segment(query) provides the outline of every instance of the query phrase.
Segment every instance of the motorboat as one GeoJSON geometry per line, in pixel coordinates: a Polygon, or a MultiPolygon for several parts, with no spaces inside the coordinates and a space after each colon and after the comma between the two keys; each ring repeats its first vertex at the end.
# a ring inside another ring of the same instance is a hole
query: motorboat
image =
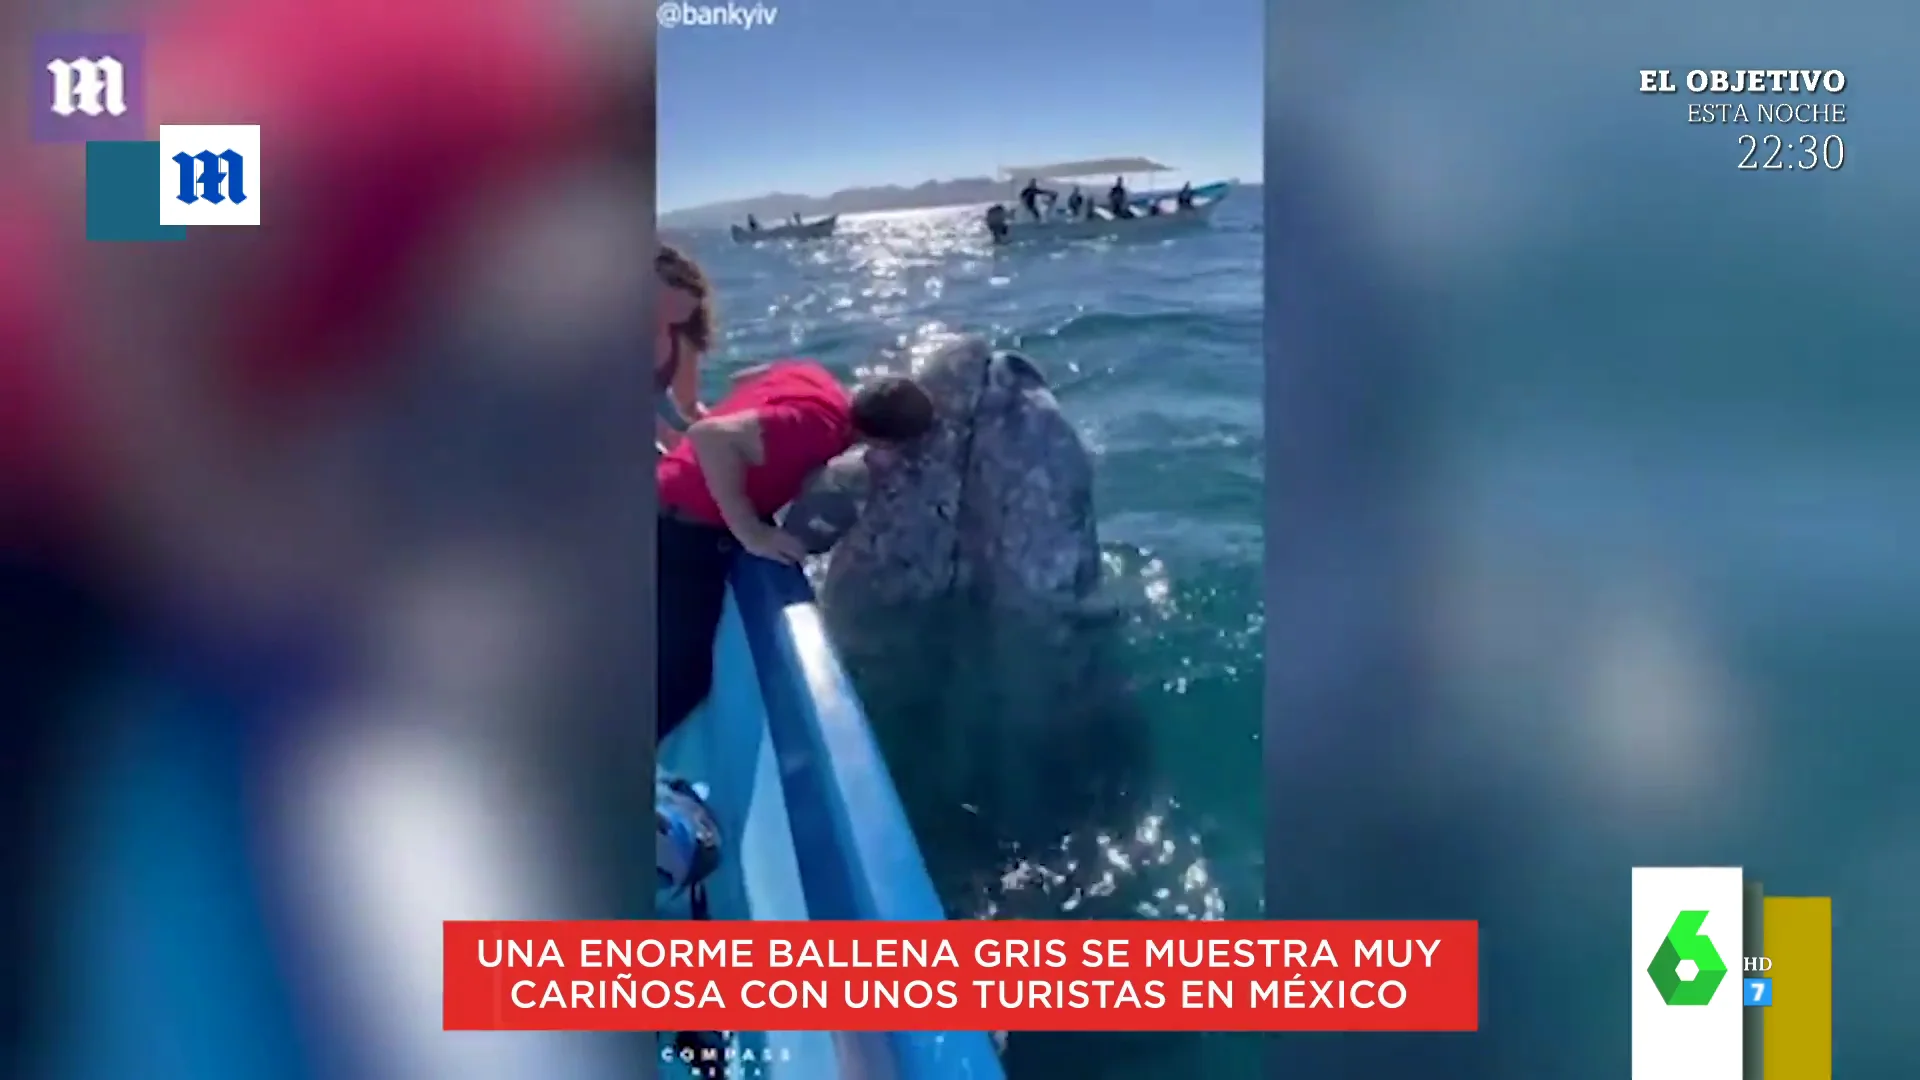
{"type": "Polygon", "coordinates": [[[832,236],[836,228],[839,215],[835,214],[808,222],[790,222],[778,225],[750,228],[737,225],[731,226],[731,234],[734,242],[745,244],[784,240],[811,240],[822,239],[832,236]]]}
{"type": "Polygon", "coordinates": [[[1077,185],[1095,205],[1076,214],[1069,211],[1063,195],[1040,201],[1038,216],[1018,199],[1018,186],[1009,202],[988,210],[987,227],[999,244],[1042,239],[1074,240],[1119,235],[1155,234],[1206,224],[1217,204],[1231,193],[1234,181],[1221,181],[1193,187],[1191,205],[1178,206],[1179,189],[1161,188],[1149,182],[1142,191],[1130,191],[1126,214],[1114,214],[1103,196],[1107,177],[1149,176],[1174,169],[1148,158],[1107,158],[1002,169],[1002,178],[1015,186],[1034,181],[1056,192],[1077,185]]]}

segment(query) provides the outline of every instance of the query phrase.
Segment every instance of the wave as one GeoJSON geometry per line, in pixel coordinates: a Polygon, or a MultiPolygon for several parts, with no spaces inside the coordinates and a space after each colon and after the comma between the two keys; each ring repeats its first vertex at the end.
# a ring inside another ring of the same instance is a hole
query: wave
{"type": "Polygon", "coordinates": [[[1025,341],[1042,340],[1072,345],[1089,345],[1122,340],[1132,342],[1150,339],[1175,341],[1186,347],[1212,345],[1226,348],[1247,347],[1258,349],[1261,343],[1262,321],[1259,311],[1236,313],[1189,311],[1170,311],[1135,313],[1092,311],[1074,315],[1050,329],[1022,335],[1025,341]]]}

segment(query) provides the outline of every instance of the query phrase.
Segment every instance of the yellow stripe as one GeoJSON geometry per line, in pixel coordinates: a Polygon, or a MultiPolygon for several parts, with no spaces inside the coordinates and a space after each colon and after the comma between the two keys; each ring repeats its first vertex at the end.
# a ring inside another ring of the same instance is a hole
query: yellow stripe
{"type": "Polygon", "coordinates": [[[1765,1076],[1795,1080],[1832,1080],[1832,1050],[1831,899],[1823,897],[1768,897],[1764,898],[1764,940],[1767,956],[1772,960],[1773,1004],[1766,1011],[1764,1030],[1765,1076]]]}

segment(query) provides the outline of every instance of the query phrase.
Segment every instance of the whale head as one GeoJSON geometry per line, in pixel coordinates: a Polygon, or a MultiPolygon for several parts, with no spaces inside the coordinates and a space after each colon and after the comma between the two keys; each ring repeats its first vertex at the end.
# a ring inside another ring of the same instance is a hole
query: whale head
{"type": "Polygon", "coordinates": [[[821,593],[829,606],[848,600],[893,604],[959,596],[999,607],[1038,609],[1070,606],[1086,598],[1099,584],[1100,558],[1093,507],[1091,454],[1061,409],[1040,368],[1019,353],[995,350],[977,336],[933,338],[910,350],[909,370],[937,405],[935,429],[909,445],[858,447],[828,465],[790,509],[787,520],[817,550],[832,548],[821,593]]]}

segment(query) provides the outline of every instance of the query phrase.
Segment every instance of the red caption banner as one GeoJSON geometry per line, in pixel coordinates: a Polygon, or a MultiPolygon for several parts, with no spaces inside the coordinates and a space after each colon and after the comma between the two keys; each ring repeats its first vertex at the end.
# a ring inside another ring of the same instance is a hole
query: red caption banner
{"type": "Polygon", "coordinates": [[[1073,922],[976,921],[916,922],[445,922],[443,1027],[448,1030],[803,1031],[1474,1031],[1478,1024],[1478,925],[1471,921],[1073,922]]]}

